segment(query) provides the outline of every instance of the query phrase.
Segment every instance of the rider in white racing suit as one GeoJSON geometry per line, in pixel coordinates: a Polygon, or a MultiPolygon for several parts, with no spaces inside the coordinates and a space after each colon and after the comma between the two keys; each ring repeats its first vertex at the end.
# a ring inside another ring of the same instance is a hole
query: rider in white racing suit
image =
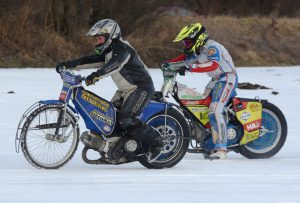
{"type": "Polygon", "coordinates": [[[185,53],[173,59],[167,61],[163,66],[163,68],[168,68],[172,69],[172,65],[182,63],[181,71],[187,70],[191,72],[196,72],[200,73],[207,72],[212,79],[206,87],[204,92],[204,96],[212,95],[212,100],[210,106],[210,110],[209,117],[213,139],[215,145],[213,151],[209,153],[206,157],[210,159],[227,159],[227,124],[224,115],[224,109],[230,98],[236,95],[235,89],[236,89],[238,83],[238,79],[232,59],[228,52],[224,47],[224,46],[213,40],[209,39],[204,26],[199,23],[195,23],[184,27],[177,36],[174,41],[175,42],[183,41],[185,48],[185,53]]]}

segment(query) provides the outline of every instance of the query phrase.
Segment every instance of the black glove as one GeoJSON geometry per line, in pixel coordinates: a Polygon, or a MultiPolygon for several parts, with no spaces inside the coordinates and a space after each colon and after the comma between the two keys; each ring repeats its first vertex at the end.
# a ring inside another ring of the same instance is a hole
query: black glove
{"type": "Polygon", "coordinates": [[[170,63],[168,62],[164,62],[161,66],[161,70],[163,70],[170,66],[170,63]]]}
{"type": "Polygon", "coordinates": [[[119,99],[121,100],[117,100],[111,103],[113,104],[113,105],[116,109],[120,109],[123,103],[123,98],[119,99]]]}
{"type": "Polygon", "coordinates": [[[189,68],[187,65],[185,66],[178,67],[180,68],[177,70],[179,74],[179,75],[184,76],[185,75],[185,71],[188,71],[189,69],[189,68]]]}
{"type": "Polygon", "coordinates": [[[85,82],[87,86],[94,84],[99,81],[100,77],[100,75],[96,72],[91,73],[89,76],[86,77],[85,82]]]}
{"type": "Polygon", "coordinates": [[[61,71],[63,68],[64,66],[66,69],[75,68],[77,64],[76,65],[76,61],[67,61],[65,62],[61,62],[58,64],[57,64],[56,68],[56,72],[59,73],[61,73],[61,71]]]}

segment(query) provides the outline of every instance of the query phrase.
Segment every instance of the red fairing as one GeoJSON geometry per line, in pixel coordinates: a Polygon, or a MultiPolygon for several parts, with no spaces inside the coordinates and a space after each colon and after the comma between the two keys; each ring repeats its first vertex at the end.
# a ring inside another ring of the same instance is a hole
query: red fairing
{"type": "Polygon", "coordinates": [[[184,54],[182,54],[177,57],[169,60],[166,62],[178,62],[186,60],[186,55],[184,54]]]}
{"type": "Polygon", "coordinates": [[[233,98],[234,109],[236,113],[237,112],[243,110],[247,108],[247,102],[241,101],[237,98],[233,98]]]}
{"type": "Polygon", "coordinates": [[[208,107],[209,107],[212,99],[212,97],[210,96],[206,97],[205,99],[199,100],[193,101],[195,100],[181,100],[182,104],[187,105],[204,105],[208,107]]]}
{"type": "Polygon", "coordinates": [[[215,61],[208,61],[210,62],[202,63],[194,63],[190,65],[190,71],[193,72],[210,72],[215,70],[219,67],[219,63],[215,61]]]}

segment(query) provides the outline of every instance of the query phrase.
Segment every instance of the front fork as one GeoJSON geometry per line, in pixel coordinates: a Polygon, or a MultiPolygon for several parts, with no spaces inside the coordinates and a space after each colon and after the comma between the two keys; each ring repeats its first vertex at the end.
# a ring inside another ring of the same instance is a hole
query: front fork
{"type": "Polygon", "coordinates": [[[67,106],[67,105],[65,102],[64,105],[62,109],[60,110],[57,122],[57,125],[55,131],[55,136],[58,137],[59,135],[59,128],[62,127],[62,136],[64,136],[65,132],[65,128],[62,126],[65,126],[66,122],[67,106]]]}
{"type": "MultiPolygon", "coordinates": [[[[66,124],[67,109],[69,100],[71,99],[71,96],[74,88],[67,86],[64,82],[64,84],[61,91],[59,98],[59,100],[63,102],[63,108],[60,110],[59,115],[57,121],[57,125],[55,131],[55,138],[64,137],[65,133],[65,129],[64,127],[66,124]],[[59,133],[59,129],[62,128],[62,134],[60,137],[59,133]]],[[[76,92],[76,89],[75,90],[76,92]]]]}

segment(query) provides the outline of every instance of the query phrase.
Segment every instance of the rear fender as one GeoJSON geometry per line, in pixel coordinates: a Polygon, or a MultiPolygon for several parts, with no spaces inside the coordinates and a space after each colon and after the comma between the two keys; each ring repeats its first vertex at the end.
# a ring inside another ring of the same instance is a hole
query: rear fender
{"type": "Polygon", "coordinates": [[[259,100],[254,99],[234,98],[233,101],[233,108],[236,113],[236,117],[242,125],[244,130],[244,135],[241,141],[240,142],[241,145],[245,144],[258,138],[260,133],[260,129],[262,124],[262,103],[266,101],[267,100],[263,100],[263,102],[259,100]]]}
{"type": "Polygon", "coordinates": [[[148,105],[144,108],[144,110],[140,116],[140,119],[145,122],[151,118],[153,116],[158,113],[167,109],[169,109],[173,107],[176,107],[176,105],[171,103],[162,102],[150,101],[148,105]]]}

